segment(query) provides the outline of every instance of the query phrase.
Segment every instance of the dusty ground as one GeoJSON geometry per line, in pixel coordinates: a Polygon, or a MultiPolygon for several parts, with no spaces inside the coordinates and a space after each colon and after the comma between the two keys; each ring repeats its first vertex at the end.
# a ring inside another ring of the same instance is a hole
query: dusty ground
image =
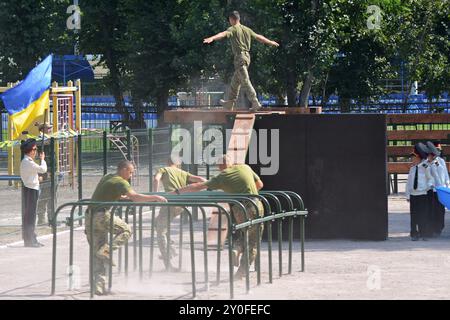
{"type": "MultiPolygon", "coordinates": [[[[306,269],[304,273],[300,272],[299,243],[294,243],[293,274],[287,275],[287,243],[284,243],[282,278],[278,274],[278,253],[274,244],[273,284],[268,283],[268,258],[267,244],[262,247],[262,285],[256,286],[256,272],[251,273],[251,294],[245,294],[245,281],[235,282],[235,298],[240,299],[449,299],[450,292],[450,219],[447,214],[447,227],[442,237],[428,241],[411,242],[408,236],[409,225],[408,204],[399,196],[389,198],[389,240],[380,242],[360,241],[306,241],[306,269]]],[[[20,242],[0,249],[0,299],[88,299],[88,268],[87,244],[82,228],[75,232],[74,263],[75,267],[74,290],[68,290],[68,233],[58,234],[57,277],[56,296],[50,296],[51,254],[51,235],[40,240],[47,246],[38,249],[24,248],[20,242]]],[[[155,247],[153,275],[149,277],[150,244],[148,228],[143,233],[143,279],[139,279],[138,268],[134,269],[134,244],[129,244],[129,258],[128,277],[125,276],[123,261],[120,274],[118,266],[114,268],[112,295],[95,299],[192,299],[189,248],[185,241],[183,247],[182,264],[184,269],[179,273],[165,273],[155,247]]],[[[216,253],[212,250],[208,251],[208,259],[210,287],[207,292],[204,280],[200,224],[196,224],[195,243],[197,287],[197,299],[229,299],[226,251],[222,256],[220,285],[216,286],[216,253]]],[[[173,229],[173,236],[178,238],[178,231],[173,229]]],[[[144,225],[149,220],[145,214],[144,225]]],[[[118,265],[117,252],[114,259],[118,265]]],[[[183,232],[184,238],[187,239],[187,232],[183,232]]]]}

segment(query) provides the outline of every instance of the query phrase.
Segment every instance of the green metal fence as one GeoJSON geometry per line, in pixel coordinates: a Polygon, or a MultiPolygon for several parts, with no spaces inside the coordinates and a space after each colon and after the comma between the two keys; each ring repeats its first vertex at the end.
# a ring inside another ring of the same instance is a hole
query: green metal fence
{"type": "MultiPolygon", "coordinates": [[[[219,212],[219,231],[222,227],[222,213],[226,217],[229,228],[227,234],[228,246],[229,286],[230,298],[234,298],[234,280],[232,255],[233,241],[238,230],[244,230],[244,257],[246,272],[246,293],[250,290],[248,238],[248,229],[252,226],[263,224],[267,225],[268,239],[268,248],[269,282],[272,283],[272,223],[277,222],[279,227],[283,219],[289,219],[288,273],[292,273],[293,237],[293,219],[298,217],[300,221],[301,265],[300,271],[304,271],[304,242],[305,220],[307,213],[300,196],[293,192],[285,191],[263,191],[260,195],[240,194],[228,194],[221,192],[207,192],[178,195],[162,194],[168,199],[169,203],[113,202],[95,202],[85,199],[64,204],[55,211],[55,222],[59,213],[64,209],[70,208],[70,215],[66,223],[70,227],[69,266],[73,266],[73,234],[75,221],[84,219],[84,216],[75,217],[75,209],[93,205],[111,206],[110,236],[114,233],[112,229],[114,215],[120,215],[128,223],[130,214],[133,219],[133,259],[134,271],[138,270],[141,280],[144,274],[143,247],[143,220],[144,208],[148,208],[151,216],[150,241],[150,257],[147,276],[152,277],[153,268],[154,242],[154,224],[156,208],[169,207],[184,207],[183,215],[188,218],[192,292],[194,298],[197,294],[196,275],[196,262],[194,252],[194,235],[192,210],[198,208],[202,214],[202,238],[205,290],[209,290],[209,280],[207,238],[207,220],[205,208],[216,208],[219,212]],[[264,212],[259,218],[249,219],[245,207],[241,202],[252,203],[258,211],[256,200],[263,202],[264,212]],[[237,206],[243,211],[247,218],[245,222],[236,224],[231,212],[223,207],[224,203],[237,206]],[[125,216],[122,214],[125,208],[125,216]]],[[[55,294],[56,282],[57,224],[53,223],[52,289],[51,294],[55,294]]],[[[118,249],[119,273],[122,267],[122,259],[124,264],[125,276],[128,277],[129,253],[129,243],[124,248],[123,255],[121,249],[118,249]]],[[[221,257],[222,245],[221,232],[218,232],[217,249],[216,285],[220,285],[221,271],[221,257]]],[[[261,285],[261,248],[260,241],[258,241],[255,265],[257,273],[257,285],[261,285]]],[[[93,247],[90,245],[90,276],[90,291],[91,299],[94,295],[93,276],[93,247]]],[[[281,244],[282,240],[280,232],[278,236],[279,266],[280,277],[282,273],[282,262],[283,252],[281,244]]],[[[111,289],[113,276],[111,263],[108,272],[108,289],[111,289]]],[[[179,244],[181,249],[183,243],[182,232],[183,228],[182,217],[180,217],[180,235],[179,244]]],[[[182,250],[180,250],[179,259],[179,266],[181,269],[182,250]]],[[[111,262],[113,257],[113,250],[109,250],[111,262]]],[[[112,235],[109,240],[112,248],[112,235]]],[[[168,232],[170,242],[170,232],[168,232]]]]}

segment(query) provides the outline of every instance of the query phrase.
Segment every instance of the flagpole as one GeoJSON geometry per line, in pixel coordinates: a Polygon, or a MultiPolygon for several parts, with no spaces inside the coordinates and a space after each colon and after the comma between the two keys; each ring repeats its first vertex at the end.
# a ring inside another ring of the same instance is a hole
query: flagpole
{"type": "Polygon", "coordinates": [[[44,122],[42,130],[42,139],[41,148],[41,152],[44,152],[44,143],[45,133],[44,133],[46,129],[46,127],[47,113],[48,109],[45,109],[44,114],[44,122]]]}

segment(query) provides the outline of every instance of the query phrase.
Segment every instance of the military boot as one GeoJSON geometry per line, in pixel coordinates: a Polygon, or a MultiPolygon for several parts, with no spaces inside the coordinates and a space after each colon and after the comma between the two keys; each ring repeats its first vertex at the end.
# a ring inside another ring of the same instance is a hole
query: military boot
{"type": "Polygon", "coordinates": [[[249,111],[254,112],[260,111],[262,108],[261,104],[258,102],[259,103],[254,103],[250,109],[249,110],[249,111]]]}
{"type": "Polygon", "coordinates": [[[235,106],[236,100],[232,99],[233,100],[225,100],[221,99],[220,102],[220,103],[224,108],[225,109],[232,111],[234,110],[235,106]]]}

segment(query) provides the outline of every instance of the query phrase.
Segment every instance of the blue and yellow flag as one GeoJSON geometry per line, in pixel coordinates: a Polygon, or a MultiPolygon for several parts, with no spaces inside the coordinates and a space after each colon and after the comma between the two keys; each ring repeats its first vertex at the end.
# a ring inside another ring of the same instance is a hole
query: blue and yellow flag
{"type": "Polygon", "coordinates": [[[13,139],[17,139],[21,134],[23,130],[31,125],[36,118],[43,115],[49,106],[49,100],[51,80],[52,70],[52,55],[50,55],[32,70],[22,82],[15,87],[8,90],[0,96],[1,97],[13,123],[13,139]]]}

